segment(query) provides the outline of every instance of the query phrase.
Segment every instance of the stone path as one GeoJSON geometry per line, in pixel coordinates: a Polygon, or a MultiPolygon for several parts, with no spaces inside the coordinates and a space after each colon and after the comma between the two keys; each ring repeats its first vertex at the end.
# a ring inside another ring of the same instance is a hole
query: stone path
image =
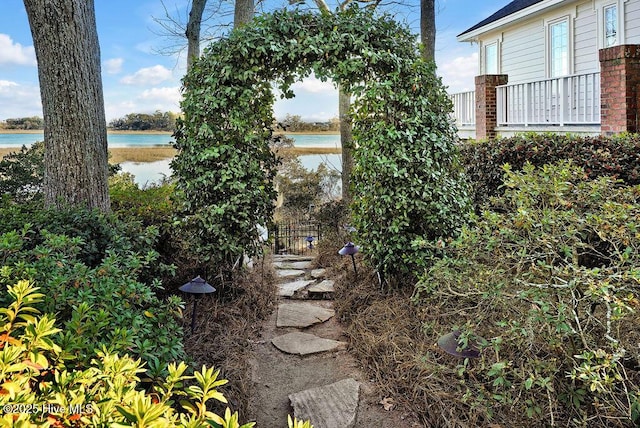
{"type": "Polygon", "coordinates": [[[276,255],[273,263],[277,273],[279,304],[272,325],[262,333],[265,340],[255,344],[262,347],[255,363],[253,376],[259,396],[255,401],[261,409],[254,409],[257,427],[278,426],[286,425],[286,416],[277,423],[274,419],[284,410],[301,420],[310,419],[315,428],[348,428],[356,425],[362,383],[348,376],[354,371],[353,360],[339,358],[346,348],[348,343],[335,336],[343,334],[334,318],[335,313],[333,309],[334,282],[325,277],[325,269],[311,269],[311,260],[307,258],[276,255]]]}

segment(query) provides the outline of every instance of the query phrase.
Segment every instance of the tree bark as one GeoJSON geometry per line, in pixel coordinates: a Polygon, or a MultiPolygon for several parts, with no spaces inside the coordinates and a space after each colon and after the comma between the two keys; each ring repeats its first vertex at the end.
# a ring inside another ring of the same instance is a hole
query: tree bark
{"type": "Polygon", "coordinates": [[[339,106],[340,132],[342,152],[342,198],[345,203],[349,204],[351,201],[351,194],[350,189],[351,175],[354,161],[353,156],[352,122],[349,113],[351,102],[351,94],[347,93],[339,86],[339,106]]]}
{"type": "Polygon", "coordinates": [[[100,62],[100,55],[93,0],[24,0],[32,34],[38,65],[38,71],[44,118],[45,162],[44,193],[47,206],[60,208],[67,205],[82,206],[108,211],[110,207],[107,179],[108,175],[107,136],[100,62]]]}
{"type": "Polygon", "coordinates": [[[436,33],[435,10],[435,0],[421,0],[421,18],[420,22],[421,34],[421,42],[423,46],[422,56],[427,61],[435,61],[435,45],[436,33]]]}
{"type": "Polygon", "coordinates": [[[189,70],[194,61],[200,56],[201,26],[203,13],[207,2],[207,0],[193,0],[185,33],[188,42],[187,55],[187,70],[189,70]]]}
{"type": "Polygon", "coordinates": [[[249,22],[253,19],[255,11],[255,7],[254,0],[235,0],[234,17],[234,29],[249,22]]]}

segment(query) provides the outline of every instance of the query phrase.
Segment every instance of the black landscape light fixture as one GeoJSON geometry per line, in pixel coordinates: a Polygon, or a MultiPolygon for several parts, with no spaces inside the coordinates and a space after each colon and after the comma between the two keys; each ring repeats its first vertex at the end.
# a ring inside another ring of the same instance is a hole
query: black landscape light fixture
{"type": "Polygon", "coordinates": [[[313,249],[314,248],[313,244],[314,238],[313,236],[307,236],[305,239],[305,240],[307,243],[309,249],[313,249]]]}
{"type": "Polygon", "coordinates": [[[459,343],[458,340],[461,333],[459,330],[455,330],[450,333],[444,335],[439,338],[437,342],[438,346],[450,355],[461,358],[480,358],[480,352],[473,344],[469,343],[463,348],[459,343]]]}
{"type": "Polygon", "coordinates": [[[197,277],[193,279],[179,288],[180,291],[193,295],[193,306],[191,326],[191,333],[193,334],[195,326],[196,318],[196,312],[197,302],[202,294],[208,294],[212,293],[217,290],[198,275],[197,277]]]}
{"type": "Polygon", "coordinates": [[[357,276],[357,270],[354,255],[359,252],[359,247],[358,247],[352,242],[347,242],[342,249],[338,251],[339,254],[343,256],[347,255],[351,256],[352,262],[353,262],[354,272],[357,276]]]}

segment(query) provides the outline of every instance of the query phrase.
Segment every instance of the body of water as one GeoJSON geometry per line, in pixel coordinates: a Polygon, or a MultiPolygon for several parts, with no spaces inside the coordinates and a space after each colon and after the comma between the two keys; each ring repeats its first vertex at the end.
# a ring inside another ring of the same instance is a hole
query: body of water
{"type": "MultiPolygon", "coordinates": [[[[139,147],[162,146],[170,145],[173,140],[172,135],[168,134],[125,133],[120,133],[114,134],[108,133],[108,147],[139,147]]],[[[294,145],[302,147],[340,147],[340,136],[335,134],[291,134],[287,136],[294,140],[294,145]]],[[[44,136],[41,131],[40,133],[0,133],[0,148],[8,147],[20,147],[24,145],[28,147],[35,142],[44,140],[44,136]]]]}
{"type": "MultiPolygon", "coordinates": [[[[133,162],[126,162],[120,163],[123,171],[132,173],[136,178],[138,184],[143,185],[158,181],[164,177],[171,175],[170,160],[161,160],[161,161],[141,163],[133,162]]],[[[141,133],[119,134],[108,134],[108,147],[141,147],[166,146],[171,144],[173,137],[169,134],[145,134],[141,133]]],[[[294,140],[294,145],[301,147],[340,147],[340,136],[333,134],[297,134],[287,136],[294,140]]],[[[44,139],[43,133],[0,133],[0,148],[29,146],[33,143],[44,139]]],[[[330,154],[326,155],[304,155],[299,158],[306,169],[316,169],[320,163],[324,162],[331,168],[341,171],[341,154],[330,154]]]]}

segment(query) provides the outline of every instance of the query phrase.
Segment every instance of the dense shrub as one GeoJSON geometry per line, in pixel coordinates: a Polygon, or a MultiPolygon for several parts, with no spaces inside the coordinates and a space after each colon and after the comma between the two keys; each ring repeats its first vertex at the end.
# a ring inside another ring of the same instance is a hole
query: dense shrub
{"type": "MultiPolygon", "coordinates": [[[[174,182],[167,180],[141,188],[136,184],[132,175],[127,173],[120,173],[110,178],[109,183],[112,212],[122,223],[131,225],[142,224],[142,230],[154,231],[154,239],[147,242],[145,250],[154,249],[158,254],[157,263],[139,278],[144,282],[148,283],[155,278],[163,278],[163,286],[168,287],[176,284],[176,279],[181,285],[195,276],[193,256],[188,238],[182,234],[174,225],[176,215],[173,197],[174,191],[174,182]]],[[[169,292],[176,291],[172,288],[168,288],[169,292]]],[[[144,248],[137,248],[138,252],[144,248]]]]}
{"type": "MultiPolygon", "coordinates": [[[[440,257],[426,273],[416,289],[416,300],[425,312],[423,328],[426,335],[434,339],[453,330],[459,330],[458,348],[476,347],[481,350],[480,360],[458,360],[455,379],[447,391],[456,403],[465,403],[466,410],[458,411],[460,421],[481,421],[506,426],[627,426],[640,423],[640,360],[638,322],[640,267],[640,186],[626,187],[606,176],[590,181],[583,170],[568,163],[537,168],[525,163],[522,173],[506,168],[504,195],[495,201],[500,210],[483,212],[474,228],[465,229],[460,238],[438,248],[440,257]]],[[[430,354],[423,357],[433,373],[452,373],[453,359],[443,359],[430,354]]]]}
{"type": "Polygon", "coordinates": [[[0,161],[0,196],[7,195],[20,203],[28,202],[41,196],[41,190],[44,174],[44,142],[36,142],[30,147],[23,146],[19,151],[7,154],[0,161]]]}
{"type": "Polygon", "coordinates": [[[448,117],[452,105],[442,84],[428,64],[418,60],[400,61],[394,71],[390,71],[385,81],[373,83],[358,95],[359,102],[354,117],[354,140],[357,147],[354,154],[352,214],[364,256],[380,274],[389,279],[413,273],[428,250],[414,245],[414,241],[419,239],[434,240],[439,237],[454,236],[466,221],[470,206],[466,186],[457,155],[456,132],[448,117]]]}
{"type": "Polygon", "coordinates": [[[111,177],[109,181],[109,187],[112,211],[125,220],[132,220],[141,221],[144,226],[154,226],[159,227],[171,224],[175,211],[172,197],[174,190],[174,184],[168,180],[141,188],[135,183],[133,174],[128,173],[120,173],[111,177]]]}
{"type": "MultiPolygon", "coordinates": [[[[118,252],[108,249],[105,256],[95,267],[86,264],[78,257],[84,242],[82,238],[50,233],[45,230],[35,233],[26,225],[20,232],[12,231],[0,234],[0,261],[4,265],[0,270],[0,285],[7,286],[17,281],[28,280],[40,284],[44,296],[38,308],[44,312],[56,313],[64,332],[61,339],[65,349],[79,362],[86,364],[95,356],[94,350],[104,348],[112,352],[130,352],[148,363],[152,378],[161,373],[169,362],[184,358],[180,324],[178,320],[183,305],[179,298],[173,296],[164,302],[159,300],[154,291],[154,285],[147,285],[138,281],[139,273],[155,262],[158,254],[152,251],[141,255],[128,251],[118,252]],[[29,242],[33,238],[41,243],[30,249],[29,242]]],[[[0,298],[6,301],[7,295],[0,298]]]]}
{"type": "MultiPolygon", "coordinates": [[[[132,252],[137,253],[145,253],[153,249],[158,236],[158,227],[145,227],[134,218],[130,217],[121,222],[117,217],[94,210],[79,208],[55,209],[45,209],[40,202],[16,204],[11,199],[5,198],[0,203],[0,234],[23,229],[24,225],[29,224],[29,235],[23,244],[23,250],[32,250],[43,242],[45,236],[40,233],[43,229],[50,233],[81,239],[77,256],[78,260],[91,267],[98,265],[109,251],[120,253],[132,252]]],[[[158,273],[164,270],[165,266],[154,266],[152,271],[158,273]]],[[[150,272],[141,272],[146,274],[150,272]]]]}
{"type": "Polygon", "coordinates": [[[472,183],[474,204],[479,207],[488,202],[490,197],[498,195],[502,193],[503,175],[502,166],[507,163],[515,170],[519,170],[528,162],[538,167],[550,163],[554,163],[564,159],[571,159],[575,165],[583,167],[589,177],[613,176],[622,180],[629,185],[640,184],[640,137],[636,134],[623,134],[612,137],[582,137],[567,135],[543,134],[528,133],[516,137],[463,144],[461,148],[462,156],[468,177],[472,183]]]}
{"type": "MultiPolygon", "coordinates": [[[[8,197],[13,200],[19,203],[29,202],[40,199],[42,195],[42,188],[44,176],[44,142],[37,142],[29,147],[24,146],[18,151],[10,153],[0,158],[0,196],[8,197]]],[[[109,164],[109,175],[115,175],[121,168],[119,164],[109,164]]]]}

